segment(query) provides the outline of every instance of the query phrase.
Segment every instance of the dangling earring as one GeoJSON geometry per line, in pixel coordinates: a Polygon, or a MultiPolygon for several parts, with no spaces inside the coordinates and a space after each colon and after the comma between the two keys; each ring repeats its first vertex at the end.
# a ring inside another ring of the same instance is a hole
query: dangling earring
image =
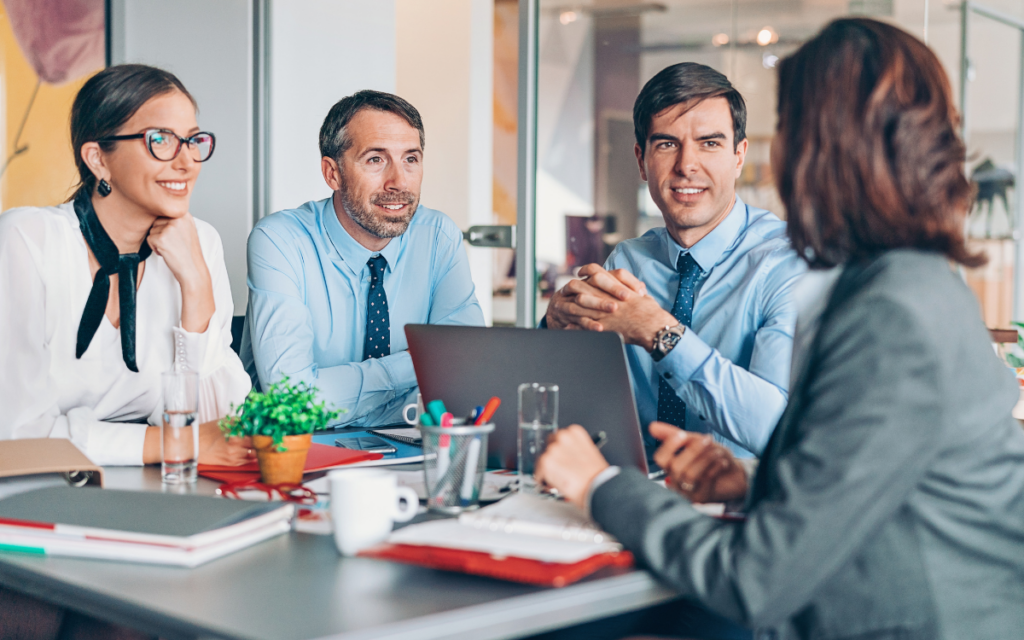
{"type": "Polygon", "coordinates": [[[103,197],[109,196],[112,191],[112,186],[105,180],[101,179],[98,184],[97,189],[98,193],[103,197]]]}

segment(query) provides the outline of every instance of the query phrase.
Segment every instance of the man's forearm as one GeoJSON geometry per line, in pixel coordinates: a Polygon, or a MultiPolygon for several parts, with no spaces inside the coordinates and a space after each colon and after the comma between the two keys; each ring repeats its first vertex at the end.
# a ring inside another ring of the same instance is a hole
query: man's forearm
{"type": "Polygon", "coordinates": [[[319,389],[321,396],[339,408],[347,409],[347,413],[341,417],[342,423],[351,423],[368,415],[395,399],[399,395],[416,386],[415,374],[409,352],[400,352],[382,358],[318,368],[315,384],[319,389]]]}
{"type": "MultiPolygon", "coordinates": [[[[711,430],[738,444],[755,455],[760,455],[785,407],[787,399],[786,393],[776,385],[730,361],[705,343],[694,332],[687,330],[677,345],[664,359],[654,364],[655,370],[670,384],[692,413],[697,413],[711,430]]],[[[686,425],[692,429],[696,425],[686,425]]]]}

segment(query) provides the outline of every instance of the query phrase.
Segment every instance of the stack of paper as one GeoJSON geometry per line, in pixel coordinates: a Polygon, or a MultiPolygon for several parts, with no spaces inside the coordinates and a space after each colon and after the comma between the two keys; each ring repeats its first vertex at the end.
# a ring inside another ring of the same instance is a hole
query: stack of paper
{"type": "Polygon", "coordinates": [[[0,552],[16,552],[43,555],[66,556],[193,567],[289,531],[295,505],[278,503],[258,503],[197,496],[65,487],[51,487],[19,494],[0,500],[0,552]]]}
{"type": "Polygon", "coordinates": [[[578,509],[569,503],[525,494],[517,494],[479,511],[464,513],[457,519],[438,520],[401,528],[387,539],[392,544],[418,545],[460,549],[482,552],[498,557],[514,557],[560,563],[573,563],[598,554],[618,551],[622,548],[613,537],[603,532],[578,509]]]}
{"type": "Polygon", "coordinates": [[[633,556],[624,551],[614,538],[603,532],[578,509],[570,504],[536,496],[517,494],[489,507],[462,515],[457,519],[439,520],[403,527],[390,535],[387,544],[364,551],[361,555],[534,584],[563,586],[607,566],[630,566],[633,556]]]}

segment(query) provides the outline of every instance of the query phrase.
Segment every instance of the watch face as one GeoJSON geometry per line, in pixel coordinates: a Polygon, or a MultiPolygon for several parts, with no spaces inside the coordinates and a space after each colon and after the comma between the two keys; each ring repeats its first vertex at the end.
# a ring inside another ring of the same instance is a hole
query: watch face
{"type": "Polygon", "coordinates": [[[659,336],[658,343],[658,350],[665,354],[671,350],[680,340],[681,336],[677,328],[673,327],[673,328],[664,330],[659,336]]]}
{"type": "Polygon", "coordinates": [[[659,361],[672,350],[681,339],[684,329],[680,324],[673,327],[667,327],[659,331],[656,336],[651,354],[655,361],[659,361]]]}

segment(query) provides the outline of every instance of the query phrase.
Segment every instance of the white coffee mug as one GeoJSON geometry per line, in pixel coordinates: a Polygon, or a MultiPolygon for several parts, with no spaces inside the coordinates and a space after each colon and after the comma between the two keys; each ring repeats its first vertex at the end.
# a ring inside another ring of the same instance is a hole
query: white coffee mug
{"type": "Polygon", "coordinates": [[[403,408],[402,415],[404,420],[410,425],[414,426],[418,425],[418,418],[424,411],[423,403],[421,394],[417,393],[417,402],[408,404],[403,408]],[[410,411],[412,412],[410,416],[410,411]]]}
{"type": "Polygon", "coordinates": [[[408,487],[398,486],[396,474],[379,469],[342,469],[333,471],[328,474],[331,495],[330,508],[336,545],[340,553],[347,556],[356,555],[359,551],[384,541],[392,529],[394,521],[404,522],[415,516],[418,510],[419,502],[416,492],[408,487]]]}

